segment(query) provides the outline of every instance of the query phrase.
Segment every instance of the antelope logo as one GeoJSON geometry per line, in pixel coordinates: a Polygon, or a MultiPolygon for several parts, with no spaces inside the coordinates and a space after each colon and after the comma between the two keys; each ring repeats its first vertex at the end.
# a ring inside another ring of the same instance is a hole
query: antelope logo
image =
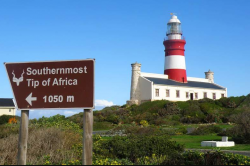
{"type": "Polygon", "coordinates": [[[25,74],[24,70],[23,73],[22,73],[20,78],[19,79],[15,77],[14,71],[12,72],[13,76],[13,83],[14,81],[17,85],[18,87],[21,81],[22,83],[23,81],[23,74],[25,74]]]}

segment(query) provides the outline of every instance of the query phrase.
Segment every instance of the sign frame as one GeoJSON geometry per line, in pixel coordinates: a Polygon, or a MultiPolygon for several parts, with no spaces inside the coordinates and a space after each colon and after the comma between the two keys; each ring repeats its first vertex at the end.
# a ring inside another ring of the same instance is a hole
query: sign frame
{"type": "Polygon", "coordinates": [[[69,60],[51,61],[39,61],[21,62],[4,62],[5,69],[7,74],[8,78],[12,91],[14,98],[15,109],[20,110],[64,110],[68,109],[72,110],[81,109],[95,109],[95,59],[89,58],[90,59],[74,60],[69,60]],[[83,107],[65,108],[33,108],[18,108],[18,105],[16,101],[16,97],[14,91],[12,87],[11,80],[8,74],[7,66],[5,65],[10,64],[16,64],[33,63],[48,63],[52,62],[50,63],[70,62],[78,62],[83,61],[93,61],[93,107],[83,107]]]}

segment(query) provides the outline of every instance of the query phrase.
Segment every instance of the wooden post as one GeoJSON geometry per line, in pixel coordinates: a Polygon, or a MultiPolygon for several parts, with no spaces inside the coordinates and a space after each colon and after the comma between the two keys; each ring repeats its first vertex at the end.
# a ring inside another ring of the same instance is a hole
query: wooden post
{"type": "Polygon", "coordinates": [[[93,141],[92,137],[93,129],[93,111],[90,109],[84,109],[83,130],[83,165],[92,165],[93,147],[93,141]]]}
{"type": "Polygon", "coordinates": [[[20,124],[19,135],[18,152],[18,158],[17,165],[26,165],[26,160],[27,148],[28,136],[28,132],[29,116],[29,110],[22,110],[21,113],[21,119],[20,124]]]}

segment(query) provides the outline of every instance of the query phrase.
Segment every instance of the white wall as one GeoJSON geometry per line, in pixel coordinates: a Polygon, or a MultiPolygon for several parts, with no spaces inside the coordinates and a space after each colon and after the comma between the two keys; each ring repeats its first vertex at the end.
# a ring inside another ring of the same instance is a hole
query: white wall
{"type": "Polygon", "coordinates": [[[207,92],[207,98],[213,99],[213,93],[216,93],[216,99],[220,99],[221,97],[222,92],[226,98],[227,96],[227,92],[226,90],[208,89],[197,88],[181,87],[172,86],[162,85],[153,85],[153,100],[162,100],[179,101],[185,101],[190,100],[190,93],[192,93],[195,101],[195,93],[198,93],[198,98],[197,100],[202,99],[203,99],[203,93],[206,92],[207,92]],[[169,89],[170,91],[170,97],[166,97],[166,89],[169,89]],[[159,89],[159,97],[156,97],[155,94],[155,89],[159,89]],[[180,92],[180,97],[178,98],[176,98],[176,90],[179,90],[180,92]],[[189,94],[189,98],[186,98],[186,92],[188,92],[189,94]]]}
{"type": "Polygon", "coordinates": [[[0,108],[0,116],[5,115],[14,115],[15,117],[16,113],[16,109],[15,108],[11,108],[5,107],[7,108],[0,108]]]}
{"type": "Polygon", "coordinates": [[[152,82],[151,82],[145,78],[144,77],[140,77],[140,82],[139,80],[140,84],[140,100],[151,100],[152,98],[152,90],[153,86],[152,82]]]}

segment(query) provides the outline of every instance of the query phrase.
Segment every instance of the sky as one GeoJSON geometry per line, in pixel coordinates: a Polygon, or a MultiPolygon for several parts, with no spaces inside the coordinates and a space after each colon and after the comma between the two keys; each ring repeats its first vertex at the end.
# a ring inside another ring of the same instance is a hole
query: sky
{"type": "MultiPolygon", "coordinates": [[[[27,0],[23,1],[17,0],[0,0],[0,64],[7,62],[19,62],[40,61],[73,60],[92,58],[96,58],[95,71],[95,91],[96,109],[100,109],[106,106],[125,104],[130,97],[131,71],[131,63],[137,62],[142,64],[142,72],[163,74],[165,57],[163,41],[166,36],[167,23],[171,16],[170,13],[176,13],[182,24],[183,35],[186,40],[185,52],[187,72],[187,77],[194,77],[205,78],[204,72],[210,70],[214,72],[215,83],[227,88],[229,96],[242,96],[250,93],[249,78],[250,64],[249,42],[250,36],[250,21],[249,0],[187,0],[87,0],[27,0]]],[[[0,98],[14,98],[8,79],[4,66],[0,66],[0,98]]],[[[39,110],[30,112],[30,118],[38,118],[42,116],[51,116],[59,113],[68,116],[72,115],[83,110],[53,110],[49,111],[39,110]]]]}

